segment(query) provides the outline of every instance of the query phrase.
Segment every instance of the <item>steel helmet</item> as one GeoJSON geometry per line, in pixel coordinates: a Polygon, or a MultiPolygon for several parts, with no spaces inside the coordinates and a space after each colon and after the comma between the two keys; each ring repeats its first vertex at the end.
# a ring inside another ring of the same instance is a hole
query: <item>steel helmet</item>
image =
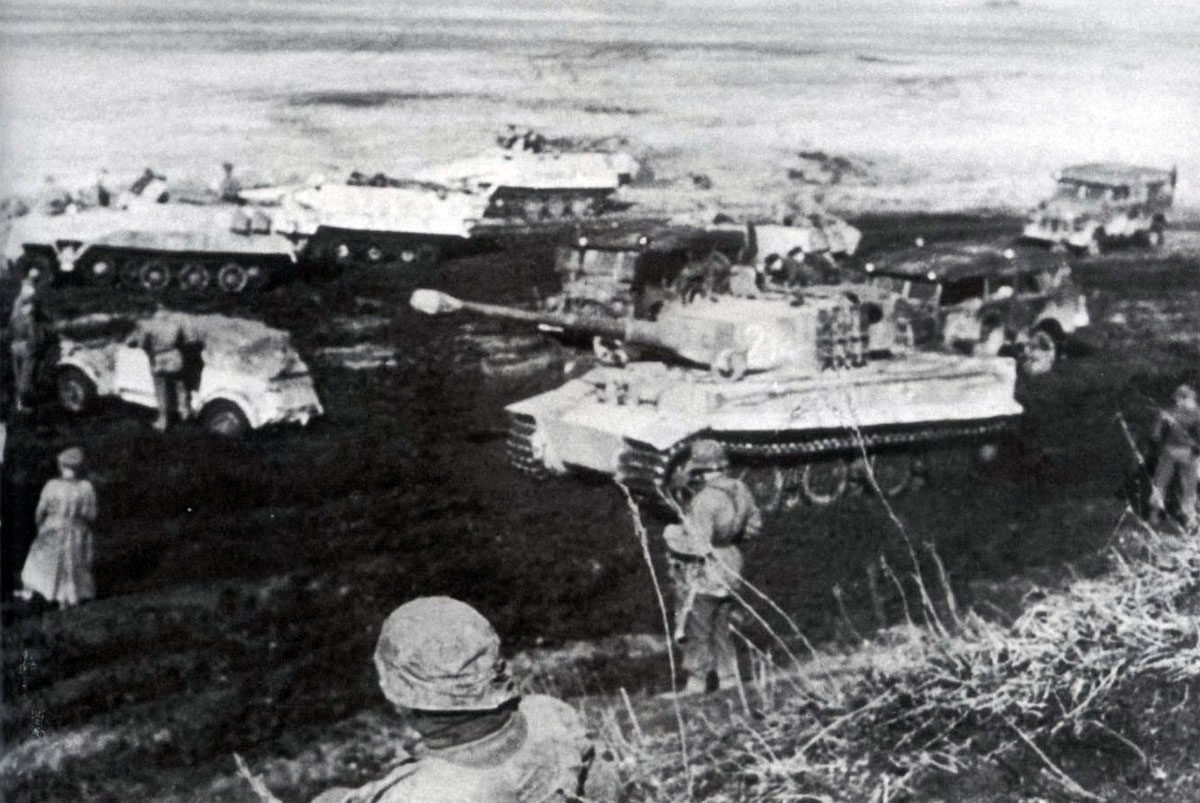
{"type": "Polygon", "coordinates": [[[723,470],[728,467],[728,459],[724,448],[718,441],[707,439],[701,439],[692,443],[686,469],[688,473],[696,471],[723,470]]]}
{"type": "Polygon", "coordinates": [[[449,597],[423,597],[404,604],[392,612],[383,624],[374,657],[382,691],[391,703],[404,708],[434,711],[473,711],[494,709],[518,697],[513,680],[500,654],[500,639],[491,624],[471,606],[449,597]]]}

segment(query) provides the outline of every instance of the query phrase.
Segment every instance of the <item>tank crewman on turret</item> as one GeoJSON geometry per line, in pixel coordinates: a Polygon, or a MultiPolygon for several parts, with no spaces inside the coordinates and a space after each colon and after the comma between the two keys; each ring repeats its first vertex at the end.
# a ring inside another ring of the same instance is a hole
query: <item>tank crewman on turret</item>
{"type": "Polygon", "coordinates": [[[676,639],[681,643],[686,681],[682,694],[706,693],[711,675],[715,675],[717,688],[737,687],[740,681],[731,627],[734,608],[733,594],[740,582],[744,561],[739,545],[758,536],[762,527],[761,514],[750,490],[742,481],[727,475],[728,461],[724,448],[714,440],[694,441],[684,471],[690,498],[684,499],[681,524],[668,526],[664,531],[676,602],[676,639]]]}
{"type": "Polygon", "coordinates": [[[191,417],[190,391],[186,380],[184,350],[189,342],[187,335],[180,323],[168,317],[155,317],[140,322],[132,342],[144,350],[149,360],[158,408],[158,415],[153,427],[160,432],[165,432],[176,417],[183,421],[191,417]]]}
{"type": "Polygon", "coordinates": [[[589,740],[578,712],[561,701],[544,695],[520,696],[500,652],[500,639],[488,621],[468,604],[446,597],[422,597],[398,607],[384,622],[374,656],[381,689],[403,719],[408,742],[403,746],[407,756],[380,778],[356,789],[336,788],[322,793],[313,803],[548,803],[555,801],[615,801],[620,790],[614,764],[601,755],[602,749],[589,740]]]}
{"type": "Polygon", "coordinates": [[[1200,458],[1200,407],[1197,403],[1196,391],[1190,385],[1182,384],[1174,390],[1172,407],[1161,412],[1153,436],[1158,449],[1151,496],[1152,521],[1159,524],[1165,517],[1167,497],[1172,484],[1178,478],[1181,487],[1180,500],[1180,512],[1186,526],[1190,529],[1196,527],[1197,479],[1197,465],[1200,458]]]}

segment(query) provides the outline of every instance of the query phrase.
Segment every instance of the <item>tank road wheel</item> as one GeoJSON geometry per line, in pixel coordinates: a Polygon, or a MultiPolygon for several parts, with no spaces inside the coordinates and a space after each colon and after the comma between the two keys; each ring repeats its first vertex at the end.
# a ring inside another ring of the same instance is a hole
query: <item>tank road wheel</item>
{"type": "Polygon", "coordinates": [[[885,498],[894,498],[904,493],[910,486],[914,479],[914,461],[911,455],[899,452],[876,455],[871,458],[871,475],[874,479],[875,490],[885,498]]]}
{"type": "Polygon", "coordinates": [[[97,396],[97,389],[95,383],[81,370],[72,366],[65,366],[56,375],[56,390],[58,402],[62,408],[72,413],[82,413],[94,406],[97,396]]]}
{"type": "Polygon", "coordinates": [[[800,481],[800,490],[806,500],[814,506],[821,507],[833,504],[844,494],[849,484],[850,470],[849,464],[844,460],[838,458],[805,464],[801,470],[800,481]]]}
{"type": "Polygon", "coordinates": [[[763,465],[765,466],[748,466],[734,472],[738,478],[745,482],[763,512],[773,512],[777,510],[780,504],[784,488],[784,473],[780,466],[763,465]]]}
{"type": "Polygon", "coordinates": [[[367,248],[364,254],[366,261],[371,264],[378,264],[386,261],[388,256],[384,250],[379,245],[371,244],[367,248]]]}
{"type": "Polygon", "coordinates": [[[111,285],[117,281],[121,265],[119,260],[111,254],[105,253],[93,259],[89,260],[84,264],[82,273],[88,283],[99,286],[111,285]]]}
{"type": "Polygon", "coordinates": [[[340,241],[331,245],[328,250],[329,257],[332,262],[341,267],[349,266],[353,262],[354,258],[353,250],[347,242],[340,241]]]}
{"type": "Polygon", "coordinates": [[[179,271],[177,280],[180,287],[184,290],[190,292],[200,292],[206,289],[211,281],[211,276],[206,266],[202,262],[186,262],[179,271]]]}
{"type": "Polygon", "coordinates": [[[780,503],[783,510],[792,510],[804,504],[806,498],[802,486],[802,480],[805,466],[789,467],[783,471],[782,490],[780,503]]]}
{"type": "Polygon", "coordinates": [[[201,424],[206,431],[212,434],[224,437],[240,437],[250,430],[250,424],[246,416],[238,405],[230,401],[217,399],[208,403],[201,412],[200,419],[201,424]]]}
{"type": "Polygon", "coordinates": [[[535,198],[525,199],[522,205],[523,215],[524,219],[534,222],[542,220],[546,217],[547,212],[545,204],[541,201],[535,198]]]}
{"type": "Polygon", "coordinates": [[[224,292],[230,294],[238,294],[243,292],[249,283],[249,271],[243,266],[237,263],[230,262],[221,266],[216,275],[218,287],[224,292]]]}
{"type": "Polygon", "coordinates": [[[547,200],[545,207],[545,213],[547,218],[551,220],[561,220],[567,218],[570,205],[569,200],[559,197],[553,197],[547,200]]]}
{"type": "Polygon", "coordinates": [[[578,218],[587,218],[595,216],[595,204],[594,199],[588,197],[574,198],[569,205],[568,213],[571,217],[578,218]]]}
{"type": "Polygon", "coordinates": [[[1032,334],[1025,348],[1023,366],[1025,374],[1034,376],[1049,373],[1053,368],[1056,362],[1058,354],[1058,344],[1052,335],[1044,329],[1037,329],[1032,334]]]}
{"type": "Polygon", "coordinates": [[[119,283],[124,287],[135,288],[140,287],[140,279],[141,263],[136,259],[128,259],[117,265],[117,274],[119,283]]]}
{"type": "Polygon", "coordinates": [[[172,273],[170,265],[166,260],[159,258],[152,258],[142,263],[139,272],[139,284],[143,289],[154,292],[162,291],[170,285],[172,280],[172,273]]]}
{"type": "Polygon", "coordinates": [[[1089,256],[1101,256],[1107,249],[1107,237],[1104,229],[1097,229],[1092,237],[1089,241],[1086,247],[1086,251],[1089,256]]]}
{"type": "Polygon", "coordinates": [[[1156,226],[1146,232],[1145,237],[1145,244],[1150,248],[1156,249],[1162,246],[1165,238],[1163,228],[1156,226]]]}
{"type": "Polygon", "coordinates": [[[406,246],[399,251],[398,258],[402,264],[417,267],[430,267],[436,265],[440,258],[439,249],[434,245],[427,243],[419,243],[406,246]]]}

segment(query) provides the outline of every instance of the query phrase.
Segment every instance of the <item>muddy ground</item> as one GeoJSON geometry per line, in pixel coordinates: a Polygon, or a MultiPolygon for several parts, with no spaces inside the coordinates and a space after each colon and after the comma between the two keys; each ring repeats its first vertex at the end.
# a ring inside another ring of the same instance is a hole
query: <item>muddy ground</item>
{"type": "MultiPolygon", "coordinates": [[[[186,425],[162,438],[150,430],[150,414],[114,404],[81,421],[54,412],[9,433],[4,531],[7,550],[31,538],[28,507],[64,443],[82,442],[93,459],[102,508],[97,569],[101,599],[76,611],[5,611],[3,738],[10,757],[0,762],[4,798],[13,801],[250,799],[231,775],[234,751],[263,768],[282,798],[299,801],[334,781],[360,781],[389,758],[388,718],[369,660],[380,621],[400,602],[420,594],[450,593],[474,604],[494,623],[511,651],[559,647],[571,640],[660,632],[654,595],[622,494],[606,481],[575,477],[536,482],[509,471],[502,452],[502,404],[554,385],[555,369],[502,381],[484,377],[462,340],[462,321],[423,319],[406,306],[412,288],[432,285],[471,299],[519,301],[554,289],[551,242],[533,241],[414,274],[383,266],[355,270],[333,280],[296,281],[244,299],[170,297],[171,305],[255,317],[291,331],[312,370],[328,415],[308,428],[257,433],[239,442],[217,441],[186,425]]],[[[1022,435],[1036,461],[1013,461],[984,473],[934,477],[929,487],[894,504],[913,539],[934,541],[964,599],[1007,578],[1089,570],[1088,555],[1107,540],[1124,506],[1120,488],[1130,455],[1117,413],[1138,433],[1178,380],[1196,379],[1200,365],[1200,232],[1183,231],[1160,253],[1129,251],[1077,262],[1074,275],[1087,291],[1094,321],[1053,374],[1023,382],[1019,394],[1029,411],[1022,435]]],[[[878,625],[864,569],[882,554],[898,565],[902,544],[882,505],[865,493],[824,511],[800,510],[770,520],[768,537],[749,554],[748,574],[817,641],[851,640],[878,625]]],[[[625,641],[602,650],[572,649],[566,661],[536,664],[531,684],[584,703],[623,687],[636,697],[667,688],[667,666],[650,641],[625,641]]],[[[867,253],[912,239],[997,238],[1014,229],[1011,218],[905,217],[861,219],[867,253]]],[[[151,298],[71,287],[53,295],[57,315],[154,308],[151,298]]],[[[899,599],[880,591],[884,619],[900,616],[899,599]]]]}

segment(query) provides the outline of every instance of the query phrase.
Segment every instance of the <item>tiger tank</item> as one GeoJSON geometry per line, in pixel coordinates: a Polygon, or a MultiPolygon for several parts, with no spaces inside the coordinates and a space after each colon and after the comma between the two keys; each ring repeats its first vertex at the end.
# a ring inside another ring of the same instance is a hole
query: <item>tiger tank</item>
{"type": "Polygon", "coordinates": [[[681,485],[680,473],[691,441],[701,437],[719,440],[765,510],[834,503],[858,480],[868,479],[879,492],[890,497],[904,492],[936,461],[958,462],[967,454],[991,455],[1024,412],[1014,397],[1017,370],[1010,359],[911,351],[900,334],[890,343],[874,343],[869,331],[872,316],[852,287],[826,286],[784,296],[722,296],[664,306],[655,320],[542,312],[465,302],[432,290],[416,290],[410,304],[419,311],[435,315],[462,312],[591,335],[636,346],[647,359],[599,366],[553,390],[508,405],[508,454],[515,467],[534,474],[592,471],[612,476],[645,499],[658,499],[681,485]]]}

